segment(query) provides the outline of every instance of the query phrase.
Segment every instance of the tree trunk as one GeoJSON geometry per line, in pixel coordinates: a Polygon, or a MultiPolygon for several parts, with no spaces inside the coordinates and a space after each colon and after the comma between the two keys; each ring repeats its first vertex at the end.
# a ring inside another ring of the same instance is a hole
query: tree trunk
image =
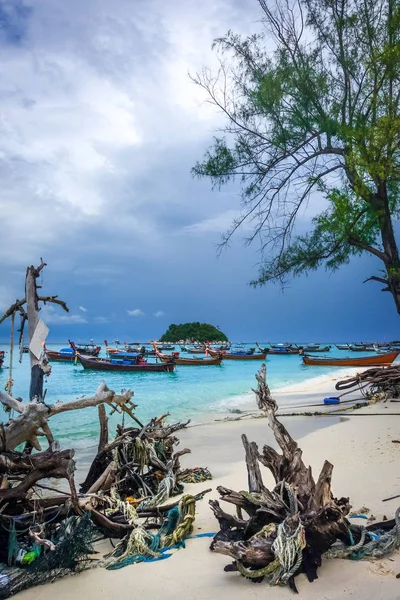
{"type": "MultiPolygon", "coordinates": [[[[28,334],[29,344],[30,344],[39,320],[38,313],[38,300],[36,284],[36,280],[38,276],[38,270],[32,264],[27,270],[25,288],[27,305],[28,327],[28,334]]],[[[30,350],[31,381],[30,388],[30,402],[36,397],[39,402],[43,402],[43,385],[44,373],[39,361],[30,350]]]]}
{"type": "Polygon", "coordinates": [[[388,284],[384,291],[389,291],[392,295],[398,313],[400,314],[400,259],[394,231],[392,217],[387,197],[386,189],[382,191],[383,197],[379,197],[379,222],[381,234],[382,244],[386,258],[385,263],[388,284]]]}

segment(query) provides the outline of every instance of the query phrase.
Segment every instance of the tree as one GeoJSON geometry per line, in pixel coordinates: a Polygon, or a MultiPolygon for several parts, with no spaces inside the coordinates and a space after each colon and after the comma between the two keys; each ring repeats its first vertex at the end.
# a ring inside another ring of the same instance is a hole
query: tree
{"type": "Polygon", "coordinates": [[[188,340],[201,342],[212,341],[228,341],[226,335],[217,328],[209,324],[197,322],[195,322],[177,325],[172,323],[160,339],[161,342],[167,341],[174,342],[178,342],[182,340],[188,340]]]}
{"type": "Polygon", "coordinates": [[[217,188],[239,178],[241,182],[243,211],[223,238],[223,246],[244,222],[252,223],[252,232],[247,241],[260,240],[262,260],[259,276],[254,285],[275,281],[284,282],[289,275],[296,276],[323,265],[331,271],[349,262],[352,256],[366,252],[381,260],[383,273],[369,278],[384,285],[383,291],[390,291],[400,314],[400,263],[394,228],[399,213],[400,155],[400,2],[392,0],[259,0],[263,13],[263,32],[245,39],[231,32],[215,41],[215,47],[221,52],[219,73],[215,74],[206,68],[192,79],[207,92],[210,101],[224,113],[227,123],[222,130],[225,136],[216,138],[213,146],[193,169],[194,176],[209,177],[217,188]],[[309,233],[298,231],[297,220],[311,195],[318,198],[320,210],[309,233]],[[266,47],[273,44],[271,53],[266,47]]]}

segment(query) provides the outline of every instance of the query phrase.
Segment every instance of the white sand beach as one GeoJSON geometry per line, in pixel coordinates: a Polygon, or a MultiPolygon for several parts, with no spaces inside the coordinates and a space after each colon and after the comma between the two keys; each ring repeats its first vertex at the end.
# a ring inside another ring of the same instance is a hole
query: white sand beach
{"type": "MultiPolygon", "coordinates": [[[[304,451],[304,462],[311,465],[316,477],[326,458],[334,464],[332,490],[336,497],[349,496],[355,512],[366,506],[374,518],[381,521],[384,516],[392,519],[400,498],[382,503],[383,498],[400,494],[400,473],[399,469],[400,445],[391,441],[400,439],[400,403],[388,402],[375,404],[350,413],[345,412],[335,416],[307,417],[281,417],[285,425],[304,451]]],[[[153,600],[173,600],[190,598],[194,600],[238,600],[244,597],[255,600],[259,598],[281,599],[294,597],[289,587],[270,587],[268,583],[254,584],[237,573],[225,573],[222,568],[230,562],[229,558],[209,551],[210,537],[187,540],[186,548],[178,551],[169,559],[157,562],[135,564],[113,572],[99,568],[43,586],[32,588],[20,594],[21,600],[51,600],[55,597],[65,600],[75,600],[78,596],[87,600],[120,600],[124,598],[147,598],[153,600]]],[[[208,466],[214,475],[214,481],[184,486],[186,492],[195,493],[212,486],[212,492],[198,503],[194,534],[218,531],[217,523],[208,505],[208,499],[219,497],[215,487],[222,485],[236,490],[247,489],[247,477],[240,435],[245,432],[250,440],[274,445],[273,435],[265,418],[223,423],[217,422],[190,428],[180,433],[181,447],[191,447],[192,454],[184,457],[183,466],[208,466]]],[[[319,572],[319,579],[310,584],[303,574],[296,578],[299,600],[336,600],[345,596],[357,600],[375,599],[400,600],[400,580],[395,577],[400,571],[400,557],[397,553],[384,560],[370,561],[355,561],[336,559],[324,560],[319,572]]],[[[293,396],[293,405],[321,403],[324,396],[333,395],[337,372],[333,376],[272,394],[278,400],[285,394],[293,396]]],[[[263,470],[264,482],[269,487],[273,482],[269,473],[263,470]]]]}

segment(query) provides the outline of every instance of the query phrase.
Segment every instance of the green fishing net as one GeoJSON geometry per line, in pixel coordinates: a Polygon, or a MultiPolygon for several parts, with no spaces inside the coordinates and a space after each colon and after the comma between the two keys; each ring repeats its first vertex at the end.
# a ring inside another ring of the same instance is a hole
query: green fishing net
{"type": "MultiPolygon", "coordinates": [[[[79,569],[83,569],[89,554],[93,553],[92,543],[94,532],[93,525],[88,511],[81,517],[72,516],[64,520],[57,529],[51,541],[56,545],[54,552],[36,544],[24,556],[23,566],[16,566],[0,565],[0,600],[6,598],[32,586],[46,583],[74,572],[79,569]]],[[[18,556],[19,548],[19,541],[11,530],[9,541],[9,558],[18,556]]]]}

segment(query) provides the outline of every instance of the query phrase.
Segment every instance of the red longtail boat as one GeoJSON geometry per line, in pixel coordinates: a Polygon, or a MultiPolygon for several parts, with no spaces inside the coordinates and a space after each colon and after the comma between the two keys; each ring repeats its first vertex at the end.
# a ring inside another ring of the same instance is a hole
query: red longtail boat
{"type": "Polygon", "coordinates": [[[316,357],[308,355],[303,356],[303,364],[310,366],[329,366],[352,367],[363,367],[385,365],[391,365],[400,353],[400,349],[399,351],[390,352],[385,354],[377,354],[369,356],[356,358],[352,357],[346,358],[316,357]]]}

